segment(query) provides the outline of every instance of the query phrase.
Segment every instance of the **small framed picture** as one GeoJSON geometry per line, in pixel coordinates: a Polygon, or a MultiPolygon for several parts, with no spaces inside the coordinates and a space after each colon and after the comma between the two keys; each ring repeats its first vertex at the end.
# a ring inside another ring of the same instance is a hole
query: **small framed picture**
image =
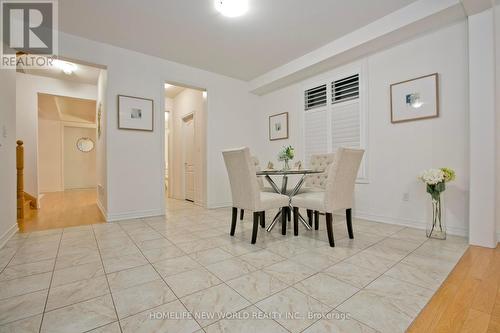
{"type": "Polygon", "coordinates": [[[273,115],[269,117],[269,139],[272,141],[277,140],[288,139],[289,135],[288,130],[288,112],[284,112],[279,114],[273,115]]]}
{"type": "Polygon", "coordinates": [[[390,85],[391,107],[391,123],[397,123],[439,117],[439,102],[438,73],[432,74],[396,83],[390,85]]]}
{"type": "Polygon", "coordinates": [[[118,95],[118,129],[147,131],[153,131],[154,115],[154,111],[153,100],[144,98],[135,97],[122,95],[118,95]]]}

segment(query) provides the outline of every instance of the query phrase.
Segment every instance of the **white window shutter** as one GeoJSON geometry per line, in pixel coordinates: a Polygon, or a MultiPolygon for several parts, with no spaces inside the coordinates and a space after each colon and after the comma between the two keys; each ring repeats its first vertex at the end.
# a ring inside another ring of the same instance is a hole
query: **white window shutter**
{"type": "Polygon", "coordinates": [[[359,73],[351,76],[337,80],[336,80],[331,83],[331,88],[332,104],[342,103],[342,102],[360,98],[359,97],[359,73]]]}
{"type": "Polygon", "coordinates": [[[305,160],[307,166],[311,160],[311,155],[318,154],[322,154],[328,151],[328,129],[327,112],[325,109],[312,112],[306,112],[305,117],[305,126],[304,130],[305,136],[305,160]]]}
{"type": "Polygon", "coordinates": [[[327,105],[327,88],[326,84],[325,84],[309,89],[304,92],[304,110],[310,110],[315,108],[322,107],[327,105]]]}
{"type": "Polygon", "coordinates": [[[351,103],[347,103],[340,105],[336,105],[332,106],[331,117],[331,126],[332,150],[335,151],[340,147],[351,148],[360,148],[360,107],[358,101],[351,103]]]}

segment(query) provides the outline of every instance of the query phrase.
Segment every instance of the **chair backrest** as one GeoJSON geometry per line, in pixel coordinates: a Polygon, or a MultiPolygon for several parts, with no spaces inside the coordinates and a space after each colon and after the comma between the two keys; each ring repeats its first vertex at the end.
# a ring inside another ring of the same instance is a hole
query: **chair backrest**
{"type": "Polygon", "coordinates": [[[361,149],[339,148],[335,154],[333,162],[329,168],[325,191],[325,206],[329,212],[333,212],[334,210],[352,208],[353,204],[353,200],[355,183],[360,165],[365,151],[361,149]]]}
{"type": "Polygon", "coordinates": [[[326,154],[316,154],[311,156],[309,167],[310,168],[316,171],[325,171],[320,174],[309,175],[306,179],[305,185],[308,187],[312,187],[325,189],[326,185],[326,181],[328,176],[328,168],[333,161],[335,154],[333,153],[326,154]]]}
{"type": "Polygon", "coordinates": [[[257,181],[255,165],[250,154],[249,148],[246,147],[242,148],[226,150],[222,152],[229,177],[233,203],[233,207],[235,207],[243,209],[254,210],[258,204],[260,199],[260,191],[257,181]]]}
{"type": "MultiPolygon", "coordinates": [[[[261,171],[259,159],[255,156],[252,156],[252,160],[254,165],[257,172],[260,171],[261,171]]],[[[263,176],[257,176],[257,181],[260,189],[264,188],[264,183],[262,177],[263,176]]]]}

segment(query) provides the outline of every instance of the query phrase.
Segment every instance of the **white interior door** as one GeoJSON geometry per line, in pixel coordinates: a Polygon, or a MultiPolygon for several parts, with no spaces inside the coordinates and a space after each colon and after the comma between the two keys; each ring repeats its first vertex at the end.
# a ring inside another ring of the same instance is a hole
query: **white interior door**
{"type": "Polygon", "coordinates": [[[192,114],[190,116],[183,118],[183,123],[184,161],[184,179],[185,199],[190,201],[194,201],[195,196],[194,179],[195,181],[194,158],[194,118],[192,114]]]}

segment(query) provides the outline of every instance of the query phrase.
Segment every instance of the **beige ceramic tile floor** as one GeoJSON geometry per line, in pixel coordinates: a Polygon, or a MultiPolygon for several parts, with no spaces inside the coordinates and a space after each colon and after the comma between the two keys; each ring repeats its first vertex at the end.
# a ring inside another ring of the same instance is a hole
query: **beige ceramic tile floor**
{"type": "MultiPolygon", "coordinates": [[[[35,232],[15,235],[0,252],[0,332],[260,332],[404,332],[454,266],[467,247],[466,239],[451,236],[447,241],[426,240],[424,231],[361,220],[354,220],[355,240],[348,240],[344,219],[337,215],[334,227],[337,247],[328,247],[323,219],[320,231],[308,231],[301,227],[299,237],[281,235],[279,226],[270,234],[259,228],[257,245],[250,245],[251,227],[250,212],[244,221],[239,221],[235,237],[228,236],[230,209],[206,210],[184,202],[168,200],[168,216],[35,232]]],[[[274,212],[267,212],[268,219],[274,212]]]]}

